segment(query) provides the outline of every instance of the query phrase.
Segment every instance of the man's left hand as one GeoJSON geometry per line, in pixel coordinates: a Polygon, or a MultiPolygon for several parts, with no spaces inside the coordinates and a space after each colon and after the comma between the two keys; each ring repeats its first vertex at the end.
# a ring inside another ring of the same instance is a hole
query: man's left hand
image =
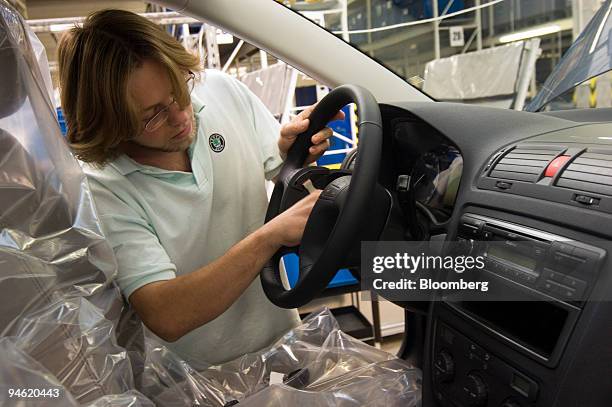
{"type": "MultiPolygon", "coordinates": [[[[298,135],[307,130],[310,122],[309,117],[316,104],[302,111],[288,123],[282,126],[278,145],[281,157],[285,161],[288,151],[295,141],[298,135]]],[[[329,139],[334,132],[329,128],[325,127],[310,138],[313,145],[309,150],[309,154],[306,160],[305,165],[312,163],[322,156],[325,151],[330,147],[330,143],[329,139]]],[[[343,120],[345,116],[343,112],[339,111],[330,121],[337,120],[343,120]]]]}

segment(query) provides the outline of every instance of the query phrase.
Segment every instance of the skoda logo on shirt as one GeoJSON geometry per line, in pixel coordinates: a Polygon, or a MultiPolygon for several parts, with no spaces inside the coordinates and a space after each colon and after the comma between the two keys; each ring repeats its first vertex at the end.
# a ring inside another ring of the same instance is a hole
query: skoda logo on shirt
{"type": "Polygon", "coordinates": [[[222,135],[221,135],[217,133],[214,133],[210,135],[209,140],[209,145],[212,150],[213,151],[219,153],[223,151],[225,147],[225,141],[222,135]]]}

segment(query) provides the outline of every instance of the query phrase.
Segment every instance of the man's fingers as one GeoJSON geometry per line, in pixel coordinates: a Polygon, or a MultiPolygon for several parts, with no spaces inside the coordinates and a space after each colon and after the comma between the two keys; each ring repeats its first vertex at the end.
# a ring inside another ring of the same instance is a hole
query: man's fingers
{"type": "Polygon", "coordinates": [[[344,120],[345,116],[345,113],[341,110],[336,113],[336,115],[329,121],[340,120],[344,120]]]}
{"type": "MultiPolygon", "coordinates": [[[[305,109],[296,116],[297,117],[303,119],[304,119],[308,118],[316,106],[316,104],[312,105],[305,109]]],[[[330,121],[340,120],[344,120],[345,116],[345,113],[341,110],[340,109],[330,121]]]]}
{"type": "Polygon", "coordinates": [[[304,119],[308,118],[314,109],[316,105],[317,104],[315,104],[308,107],[299,113],[296,117],[303,119],[304,119]]]}
{"type": "Polygon", "coordinates": [[[313,189],[311,190],[308,189],[306,184],[311,181],[307,180],[303,185],[308,191],[310,193],[299,201],[295,203],[296,206],[300,204],[307,206],[305,207],[312,206],[313,206],[316,201],[319,197],[322,192],[323,191],[316,188],[310,183],[313,189]]]}
{"type": "Polygon", "coordinates": [[[307,198],[308,198],[315,201],[317,200],[323,191],[315,188],[312,192],[311,190],[310,192],[307,198]]]}
{"type": "Polygon", "coordinates": [[[304,132],[308,127],[309,123],[309,119],[305,119],[297,121],[293,121],[284,125],[281,132],[281,137],[290,139],[294,139],[297,135],[304,132]]]}
{"type": "Polygon", "coordinates": [[[309,148],[309,152],[311,156],[315,156],[314,158],[321,155],[329,148],[331,144],[329,140],[325,140],[325,141],[318,144],[309,148]]]}
{"type": "Polygon", "coordinates": [[[333,134],[333,130],[327,127],[312,136],[311,140],[312,144],[316,145],[321,143],[330,138],[333,134]]]}

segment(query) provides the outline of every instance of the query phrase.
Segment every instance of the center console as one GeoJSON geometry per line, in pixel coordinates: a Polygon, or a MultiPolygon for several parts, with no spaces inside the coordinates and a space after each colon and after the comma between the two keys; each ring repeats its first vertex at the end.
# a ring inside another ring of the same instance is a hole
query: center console
{"type": "Polygon", "coordinates": [[[431,380],[437,405],[453,407],[514,407],[544,405],[552,405],[561,365],[570,340],[589,298],[593,293],[607,252],[570,230],[550,232],[549,228],[528,226],[526,221],[511,221],[502,213],[484,213],[466,212],[461,218],[456,238],[470,248],[476,247],[486,260],[484,274],[503,282],[502,298],[512,297],[512,301],[469,301],[449,299],[435,303],[431,337],[431,380]]]}

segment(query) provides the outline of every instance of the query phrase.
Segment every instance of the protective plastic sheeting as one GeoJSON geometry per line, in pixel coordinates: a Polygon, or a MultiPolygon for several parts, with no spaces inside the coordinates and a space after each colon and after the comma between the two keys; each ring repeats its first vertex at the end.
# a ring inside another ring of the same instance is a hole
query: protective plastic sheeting
{"type": "Polygon", "coordinates": [[[238,401],[242,405],[301,405],[324,406],[348,405],[413,406],[420,405],[420,393],[421,373],[403,361],[385,352],[372,347],[341,332],[331,312],[327,309],[311,315],[298,327],[290,331],[270,348],[257,353],[248,354],[228,363],[197,372],[160,345],[148,343],[142,391],[157,404],[167,406],[183,406],[187,403],[213,407],[222,407],[238,401]]]}
{"type": "MultiPolygon", "coordinates": [[[[10,369],[24,372],[23,384],[36,379],[30,374],[39,369],[64,387],[72,399],[79,403],[89,402],[108,394],[124,392],[134,388],[133,374],[125,349],[117,345],[115,327],[122,321],[123,301],[112,280],[117,268],[112,250],[103,237],[85,177],[61,135],[47,86],[51,81],[40,72],[49,72],[44,53],[36,52],[31,45],[37,41],[21,17],[5,1],[0,1],[0,132],[0,311],[0,337],[8,337],[24,358],[0,364],[3,375],[10,369]],[[37,367],[29,369],[32,360],[37,367]]],[[[18,405],[50,400],[44,397],[24,397],[22,393],[18,405]]]]}
{"type": "Polygon", "coordinates": [[[84,176],[77,161],[73,157],[60,133],[48,92],[29,40],[30,31],[20,18],[3,1],[0,6],[0,153],[0,277],[0,332],[3,336],[12,334],[13,322],[66,296],[91,296],[106,289],[115,273],[116,266],[112,250],[103,237],[84,176]]]}
{"type": "Polygon", "coordinates": [[[58,407],[74,407],[79,406],[70,393],[66,392],[63,386],[53,375],[34,359],[19,349],[14,339],[2,338],[0,342],[0,406],[6,406],[41,407],[51,404],[58,407]]]}
{"type": "Polygon", "coordinates": [[[284,63],[278,63],[244,75],[240,79],[250,90],[258,96],[274,116],[279,117],[283,114],[289,93],[291,82],[292,68],[284,63]]]}
{"type": "Polygon", "coordinates": [[[143,378],[143,392],[159,404],[171,406],[182,406],[187,402],[198,402],[205,406],[222,406],[233,400],[240,400],[268,386],[271,371],[285,375],[297,371],[315,361],[321,355],[321,348],[331,333],[339,331],[337,323],[329,311],[323,311],[312,315],[301,325],[288,332],[275,344],[270,348],[257,353],[247,354],[235,360],[222,365],[212,366],[206,370],[199,372],[194,371],[190,366],[164,347],[152,341],[147,342],[145,370],[143,378]]]}
{"type": "Polygon", "coordinates": [[[85,407],[155,407],[155,404],[139,392],[133,390],[122,394],[104,396],[89,404],[85,407]]]}
{"type": "Polygon", "coordinates": [[[452,101],[463,101],[504,96],[512,96],[516,91],[516,87],[524,46],[524,42],[517,42],[508,45],[491,48],[480,51],[457,55],[432,61],[427,64],[425,69],[423,91],[437,100],[452,101]]]}

